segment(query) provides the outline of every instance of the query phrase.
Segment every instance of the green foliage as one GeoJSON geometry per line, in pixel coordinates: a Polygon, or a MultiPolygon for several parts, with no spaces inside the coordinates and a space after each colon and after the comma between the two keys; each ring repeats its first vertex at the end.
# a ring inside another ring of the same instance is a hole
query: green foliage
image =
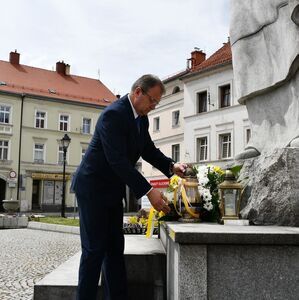
{"type": "Polygon", "coordinates": [[[234,175],[236,179],[238,178],[241,170],[243,166],[244,165],[235,165],[237,166],[232,166],[234,167],[230,168],[231,171],[234,175]]]}
{"type": "Polygon", "coordinates": [[[35,221],[44,223],[55,224],[62,225],[75,226],[79,226],[79,219],[68,218],[56,217],[45,217],[41,218],[30,218],[31,221],[35,221]]]}

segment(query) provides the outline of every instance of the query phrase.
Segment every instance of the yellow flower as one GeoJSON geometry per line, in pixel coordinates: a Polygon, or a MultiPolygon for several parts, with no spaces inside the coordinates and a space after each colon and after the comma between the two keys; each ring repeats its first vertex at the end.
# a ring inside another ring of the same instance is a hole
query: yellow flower
{"type": "Polygon", "coordinates": [[[135,216],[130,216],[129,219],[129,223],[132,224],[137,224],[138,222],[138,218],[135,216]]]}
{"type": "Polygon", "coordinates": [[[143,217],[142,216],[139,220],[139,223],[142,225],[146,225],[147,221],[147,219],[143,217]]]}
{"type": "Polygon", "coordinates": [[[171,177],[169,186],[173,189],[175,189],[178,185],[178,184],[180,177],[176,175],[175,175],[171,177]]]}
{"type": "Polygon", "coordinates": [[[160,211],[158,217],[160,218],[166,215],[165,214],[163,211],[162,211],[160,211]]]}
{"type": "Polygon", "coordinates": [[[222,170],[219,166],[215,166],[214,169],[215,172],[221,175],[225,173],[223,169],[222,170]]]}

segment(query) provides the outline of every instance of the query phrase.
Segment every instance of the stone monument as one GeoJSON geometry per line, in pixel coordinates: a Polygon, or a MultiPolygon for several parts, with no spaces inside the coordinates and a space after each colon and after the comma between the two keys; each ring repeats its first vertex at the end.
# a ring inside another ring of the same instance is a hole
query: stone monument
{"type": "Polygon", "coordinates": [[[230,31],[233,59],[235,94],[240,103],[246,105],[252,132],[252,137],[245,151],[236,156],[237,160],[245,160],[241,176],[250,178],[247,190],[247,201],[241,213],[243,217],[247,218],[257,224],[270,224],[299,226],[299,178],[298,174],[299,160],[299,42],[299,0],[255,0],[247,1],[231,0],[231,18],[230,31]]]}

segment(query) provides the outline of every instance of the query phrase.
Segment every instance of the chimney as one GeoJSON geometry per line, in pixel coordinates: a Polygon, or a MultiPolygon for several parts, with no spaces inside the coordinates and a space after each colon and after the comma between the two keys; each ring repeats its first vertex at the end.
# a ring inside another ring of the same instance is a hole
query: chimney
{"type": "Polygon", "coordinates": [[[16,49],[15,52],[10,52],[9,61],[10,63],[15,65],[19,65],[20,58],[20,54],[19,54],[16,49]]]}
{"type": "Polygon", "coordinates": [[[191,70],[193,70],[194,69],[204,61],[205,61],[206,57],[206,53],[205,53],[201,50],[197,50],[197,49],[192,52],[191,53],[191,58],[188,60],[191,60],[191,70]]]}
{"type": "Polygon", "coordinates": [[[64,63],[64,61],[58,61],[56,64],[56,72],[62,75],[70,75],[70,65],[64,63]]]}
{"type": "Polygon", "coordinates": [[[65,71],[65,75],[70,75],[70,65],[68,64],[66,64],[65,71]]]}

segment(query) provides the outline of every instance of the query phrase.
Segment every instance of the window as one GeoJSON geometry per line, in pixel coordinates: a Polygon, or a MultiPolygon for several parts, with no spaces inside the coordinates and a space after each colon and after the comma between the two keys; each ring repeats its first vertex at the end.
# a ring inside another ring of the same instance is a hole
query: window
{"type": "Polygon", "coordinates": [[[207,112],[207,91],[205,91],[203,92],[197,93],[197,113],[207,112]]]}
{"type": "Polygon", "coordinates": [[[34,161],[39,163],[43,163],[44,161],[44,144],[36,143],[34,145],[34,161]]]}
{"type": "Polygon", "coordinates": [[[172,127],[175,127],[179,125],[179,120],[180,112],[179,110],[177,111],[172,112],[172,127]]]}
{"type": "Polygon", "coordinates": [[[68,131],[69,116],[67,115],[60,115],[60,119],[59,130],[62,131],[68,131]]]}
{"type": "Polygon", "coordinates": [[[229,133],[227,134],[223,134],[219,135],[220,154],[220,159],[229,158],[231,157],[231,134],[229,133]]]}
{"type": "Polygon", "coordinates": [[[36,110],[35,123],[35,127],[38,128],[45,128],[45,122],[46,114],[45,112],[37,111],[36,110]]]}
{"type": "Polygon", "coordinates": [[[63,164],[63,154],[64,156],[63,147],[61,146],[59,146],[58,151],[58,164],[63,164]]]}
{"type": "Polygon", "coordinates": [[[157,117],[155,118],[154,119],[154,131],[159,131],[160,127],[160,119],[161,118],[157,117]]]}
{"type": "Polygon", "coordinates": [[[8,141],[4,140],[0,140],[0,160],[8,160],[8,141]]]}
{"type": "Polygon", "coordinates": [[[82,148],[81,154],[81,158],[82,160],[86,152],[86,148],[82,148]]]}
{"type": "Polygon", "coordinates": [[[0,123],[4,123],[9,124],[10,118],[10,109],[12,109],[8,106],[2,105],[0,105],[0,123]]]}
{"type": "Polygon", "coordinates": [[[174,144],[176,145],[172,145],[172,159],[177,162],[180,161],[180,144],[174,144]]]}
{"type": "Polygon", "coordinates": [[[172,94],[174,94],[180,92],[180,90],[179,86],[175,86],[172,92],[172,94]]]}
{"type": "Polygon", "coordinates": [[[231,105],[230,100],[230,85],[227,85],[220,87],[220,106],[221,108],[230,106],[231,105]]]}
{"type": "Polygon", "coordinates": [[[87,118],[83,118],[82,131],[83,134],[90,134],[91,126],[91,119],[87,118]]]}
{"type": "Polygon", "coordinates": [[[246,129],[246,143],[247,145],[251,137],[251,130],[250,129],[246,129]]]}
{"type": "Polygon", "coordinates": [[[207,160],[207,154],[208,150],[207,137],[202,137],[197,139],[197,161],[203,161],[207,160]]]}

